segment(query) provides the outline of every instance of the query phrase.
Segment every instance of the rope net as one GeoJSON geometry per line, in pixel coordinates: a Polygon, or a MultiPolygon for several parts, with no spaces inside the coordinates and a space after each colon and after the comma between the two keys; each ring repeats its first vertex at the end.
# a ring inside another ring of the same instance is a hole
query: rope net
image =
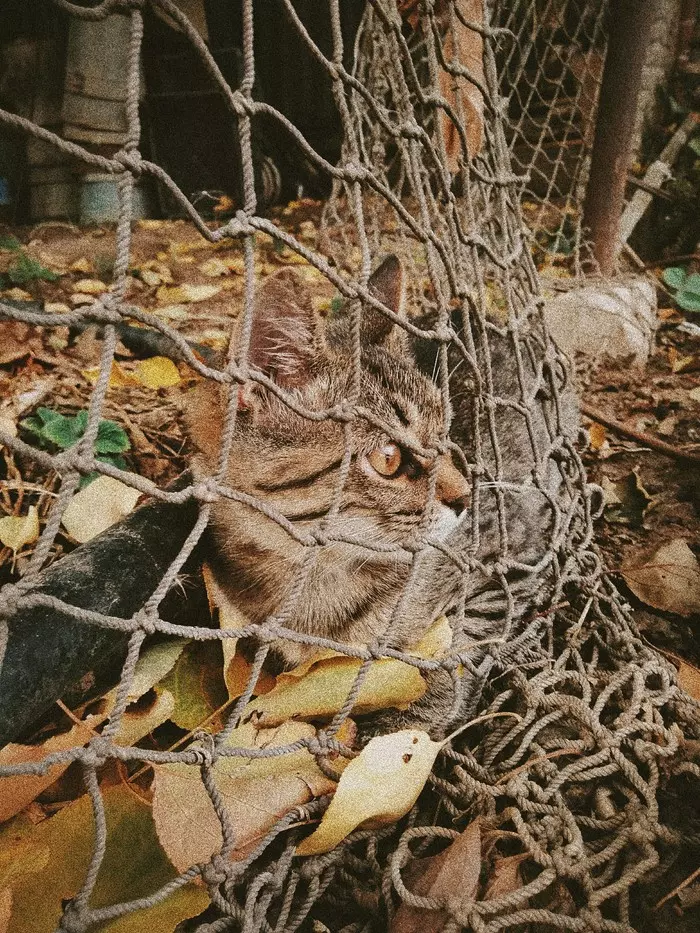
{"type": "Polygon", "coordinates": [[[676,685],[674,668],[641,641],[627,610],[601,566],[591,535],[598,491],[588,485],[576,448],[577,422],[566,362],[546,334],[537,277],[521,212],[522,181],[513,168],[501,86],[508,71],[516,12],[486,17],[479,2],[368,3],[351,56],[343,46],[342,4],[330,0],[330,54],[314,44],[290,0],[278,3],[328,77],[343,128],[343,153],[335,166],[318,155],[281,113],[254,99],[253,0],[243,2],[243,78],[239,88],[229,88],[199,35],[171,0],[106,0],[90,8],[55,0],[61,10],[86,20],[128,15],[131,24],[127,142],[113,158],[105,158],[6,112],[1,119],[118,178],[120,206],[113,282],[108,293],[69,314],[51,314],[0,304],[1,317],[46,327],[98,324],[103,328],[102,358],[83,440],[55,459],[3,433],[7,448],[52,463],[62,476],[61,487],[23,580],[3,593],[4,630],[21,607],[46,603],[33,590],[81,476],[94,470],[117,478],[162,502],[198,501],[199,517],[182,550],[144,606],[130,618],[116,619],[53,600],[80,622],[126,632],[130,642],[112,716],[89,744],[0,770],[0,776],[39,774],[55,763],[80,762],[94,813],[95,851],[83,885],[66,906],[60,930],[79,933],[163,901],[197,877],[206,885],[218,917],[196,925],[198,931],[388,930],[401,904],[442,913],[444,929],[618,931],[634,929],[633,887],[674,860],[685,834],[658,806],[663,787],[687,788],[700,776],[683,741],[700,737],[695,705],[676,685]],[[237,827],[217,786],[221,765],[235,756],[257,759],[309,750],[325,774],[345,745],[344,723],[357,716],[359,691],[383,658],[400,659],[425,675],[433,702],[366,719],[367,735],[418,724],[440,735],[477,717],[440,755],[426,788],[406,817],[378,829],[359,829],[324,856],[295,857],[295,848],[329,803],[325,796],[285,813],[261,839],[238,851],[237,827]],[[122,321],[144,323],[167,336],[202,379],[219,385],[227,401],[214,469],[175,492],[95,460],[93,449],[122,321]],[[143,17],[147,6],[168,14],[188,37],[227,102],[238,131],[245,203],[230,221],[212,230],[164,171],[139,155],[139,78],[143,17]],[[167,188],[205,239],[238,241],[245,263],[245,296],[226,363],[219,367],[201,361],[172,326],[127,302],[133,185],[145,173],[167,188]],[[129,765],[178,763],[199,774],[221,826],[222,849],[143,899],[94,908],[90,899],[108,843],[99,770],[112,759],[129,765]],[[252,645],[252,674],[220,733],[199,732],[186,748],[168,752],[116,742],[143,641],[155,634],[199,640],[245,637],[252,645]],[[273,523],[300,548],[293,581],[264,619],[226,630],[172,625],[158,611],[221,501],[245,503],[260,523],[273,523]],[[342,393],[314,405],[302,389],[261,369],[255,346],[257,299],[265,284],[255,270],[254,244],[266,237],[282,244],[325,278],[345,301],[342,393]],[[314,520],[297,521],[285,504],[230,485],[230,470],[245,431],[241,398],[248,389],[264,392],[274,405],[294,413],[296,429],[312,440],[328,430],[342,441],[327,505],[314,520]],[[231,743],[268,653],[286,644],[291,650],[330,649],[362,661],[342,708],[304,736],[272,750],[231,743]],[[287,131],[289,142],[333,181],[315,248],[257,211],[251,132],[262,115],[287,131]],[[348,519],[360,439],[370,429],[424,466],[427,491],[409,534],[384,536],[348,519]],[[315,569],[334,553],[356,572],[368,565],[394,583],[365,645],[304,627],[315,569]],[[476,886],[472,896],[416,894],[411,866],[441,850],[479,816],[493,829],[484,865],[516,856],[522,880],[501,892],[476,886]],[[393,415],[376,395],[370,328],[398,335],[404,359],[424,369],[425,398],[437,413],[430,436],[411,434],[409,414],[393,415]],[[443,534],[440,463],[452,462],[470,487],[467,506],[443,534]],[[411,640],[444,613],[450,622],[451,644],[442,658],[422,658],[411,652],[411,640]],[[399,256],[408,296],[399,309],[371,277],[385,254],[399,256]]]}

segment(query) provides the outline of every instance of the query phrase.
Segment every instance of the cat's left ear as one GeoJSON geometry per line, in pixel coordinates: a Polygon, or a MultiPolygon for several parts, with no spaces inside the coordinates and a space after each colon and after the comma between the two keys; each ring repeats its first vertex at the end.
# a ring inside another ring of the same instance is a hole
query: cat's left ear
{"type": "MultiPolygon", "coordinates": [[[[393,313],[400,315],[403,309],[405,288],[403,266],[397,255],[391,254],[384,259],[371,275],[368,282],[368,290],[393,313]]],[[[366,304],[363,308],[361,329],[363,343],[368,344],[386,343],[396,329],[393,321],[380,311],[366,304]]]]}
{"type": "Polygon", "coordinates": [[[252,365],[274,379],[278,385],[288,388],[300,386],[307,382],[311,375],[317,349],[315,316],[308,291],[292,269],[284,269],[267,278],[260,289],[256,302],[249,349],[249,359],[252,365]]]}

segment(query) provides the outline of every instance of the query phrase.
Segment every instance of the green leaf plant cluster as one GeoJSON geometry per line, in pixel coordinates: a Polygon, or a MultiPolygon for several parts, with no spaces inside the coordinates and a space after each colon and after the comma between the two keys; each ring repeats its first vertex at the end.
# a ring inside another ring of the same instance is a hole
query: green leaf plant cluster
{"type": "MultiPolygon", "coordinates": [[[[71,417],[50,409],[39,407],[35,414],[20,422],[20,426],[33,437],[38,446],[49,451],[65,450],[75,445],[84,435],[88,420],[88,412],[84,410],[71,417]]],[[[99,424],[97,436],[94,446],[95,457],[99,461],[110,464],[120,469],[128,469],[127,464],[121,454],[129,450],[131,446],[127,435],[121,426],[114,421],[102,420],[99,424]]],[[[93,481],[99,474],[95,471],[81,478],[81,488],[93,481]]]]}
{"type": "Polygon", "coordinates": [[[665,284],[671,289],[674,299],[680,308],[689,312],[700,312],[700,274],[694,273],[689,275],[682,267],[669,267],[664,270],[662,277],[665,284]]]}
{"type": "Polygon", "coordinates": [[[27,255],[21,247],[20,241],[13,237],[0,237],[0,249],[10,250],[16,253],[16,257],[9,266],[6,273],[0,276],[0,288],[8,288],[14,286],[24,286],[35,280],[54,281],[59,278],[58,274],[52,271],[27,255]]]}

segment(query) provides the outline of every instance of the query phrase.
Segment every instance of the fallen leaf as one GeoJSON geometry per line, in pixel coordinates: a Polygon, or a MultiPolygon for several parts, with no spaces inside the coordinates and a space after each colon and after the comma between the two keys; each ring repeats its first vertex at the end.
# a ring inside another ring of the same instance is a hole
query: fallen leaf
{"type": "Polygon", "coordinates": [[[606,520],[617,523],[630,525],[634,527],[641,525],[647,508],[653,499],[644,487],[638,472],[634,470],[617,482],[612,482],[609,478],[604,476],[601,483],[604,494],[606,520]]]}
{"type": "Polygon", "coordinates": [[[163,690],[156,694],[152,702],[144,707],[140,703],[135,703],[123,713],[117,732],[114,738],[115,744],[127,747],[134,745],[161,725],[171,719],[175,706],[175,699],[169,691],[163,690]]]}
{"type": "Polygon", "coordinates": [[[393,822],[409,811],[417,799],[427,780],[442,743],[433,742],[425,731],[418,730],[404,730],[371,739],[357,758],[351,760],[342,773],[336,792],[317,829],[298,845],[296,855],[317,855],[330,851],[360,825],[370,820],[379,824],[393,822]]]}
{"type": "Polygon", "coordinates": [[[692,401],[700,403],[700,386],[688,391],[688,396],[692,401]]]}
{"type": "Polygon", "coordinates": [[[25,516],[7,516],[0,519],[0,541],[4,545],[11,548],[15,553],[27,544],[33,543],[39,536],[40,529],[37,508],[32,505],[25,516]]]}
{"type": "Polygon", "coordinates": [[[224,260],[214,257],[207,260],[199,266],[200,271],[208,276],[213,277],[228,275],[230,271],[228,264],[224,260]]]}
{"type": "Polygon", "coordinates": [[[678,670],[678,682],[679,686],[695,699],[700,701],[700,669],[681,659],[678,670]]]}
{"type": "Polygon", "coordinates": [[[425,659],[444,657],[448,652],[452,643],[453,633],[449,622],[445,616],[441,616],[433,623],[414,647],[406,653],[425,659]]]}
{"type": "Polygon", "coordinates": [[[95,295],[79,292],[71,295],[70,300],[73,305],[78,306],[94,304],[96,300],[95,295]]]}
{"type": "Polygon", "coordinates": [[[523,886],[523,882],[520,867],[522,863],[530,858],[529,852],[496,859],[491,869],[489,880],[484,893],[484,900],[494,900],[513,892],[523,886]]]}
{"type": "Polygon", "coordinates": [[[73,291],[77,293],[96,296],[104,293],[108,290],[108,286],[100,280],[96,279],[81,279],[73,284],[73,291]]]}
{"type": "MultiPolygon", "coordinates": [[[[163,678],[176,662],[187,642],[167,642],[144,650],[136,664],[128,698],[128,705],[116,741],[123,745],[137,741],[155,728],[154,719],[168,706],[167,698],[156,712],[155,708],[145,711],[130,708],[163,678]]],[[[112,712],[117,695],[116,687],[101,699],[100,712],[88,715],[81,723],[76,723],[69,731],[52,736],[39,744],[25,745],[10,743],[0,749],[0,766],[41,761],[51,753],[86,744],[112,712]]],[[[52,767],[46,774],[6,776],[2,780],[2,794],[0,798],[0,824],[21,811],[64,773],[70,763],[52,767]]],[[[161,721],[170,717],[171,710],[161,721]]]]}
{"type": "MultiPolygon", "coordinates": [[[[12,886],[12,913],[7,933],[45,933],[58,927],[64,902],[78,894],[90,864],[94,843],[94,821],[91,799],[86,795],[42,822],[24,829],[19,842],[32,846],[30,853],[48,849],[50,856],[43,867],[22,878],[12,886]]],[[[98,908],[148,897],[177,876],[159,844],[149,806],[123,784],[102,789],[107,831],[105,852],[90,900],[91,907],[98,908]]],[[[134,933],[143,929],[153,933],[170,933],[179,922],[199,913],[209,905],[207,891],[191,882],[179,890],[179,895],[166,911],[165,906],[168,902],[101,925],[105,933],[134,933]]],[[[0,837],[0,849],[12,849],[18,845],[11,823],[0,837]]],[[[22,861],[21,852],[16,861],[22,861]]]]}
{"type": "Polygon", "coordinates": [[[0,366],[5,366],[32,355],[40,357],[42,349],[41,339],[36,330],[30,325],[17,321],[7,320],[9,321],[0,321],[0,366]]]}
{"type": "Polygon", "coordinates": [[[195,729],[211,716],[215,711],[225,704],[228,697],[223,678],[221,649],[217,642],[190,642],[165,677],[159,682],[156,688],[158,692],[168,691],[174,698],[174,708],[170,717],[175,724],[187,731],[195,729]]]}
{"type": "MultiPolygon", "coordinates": [[[[139,380],[133,375],[125,370],[119,363],[113,361],[111,367],[108,385],[112,387],[122,387],[131,386],[139,384],[139,380]]],[[[81,373],[88,382],[95,385],[100,375],[101,369],[98,365],[81,370],[81,373]]]]}
{"type": "MultiPolygon", "coordinates": [[[[472,900],[476,897],[481,869],[481,820],[477,818],[439,855],[418,860],[410,864],[412,880],[407,886],[414,895],[442,901],[472,900]]],[[[389,933],[440,933],[450,917],[447,911],[418,908],[404,902],[399,906],[389,929],[389,933]]]]}
{"type": "Polygon", "coordinates": [[[606,441],[606,434],[605,427],[597,422],[593,421],[588,429],[590,448],[596,451],[601,450],[606,441]]]}
{"type": "Polygon", "coordinates": [[[88,275],[94,271],[94,267],[91,261],[84,257],[80,257],[70,264],[69,271],[88,275]]]}
{"type": "MultiPolygon", "coordinates": [[[[316,662],[304,677],[291,679],[278,676],[276,687],[263,697],[251,701],[246,708],[245,715],[258,714],[260,723],[267,726],[278,724],[292,718],[313,718],[330,717],[339,711],[346,701],[362,663],[359,659],[333,656],[316,662]]],[[[394,659],[381,659],[373,662],[366,675],[353,708],[354,713],[367,713],[391,707],[405,709],[426,691],[426,682],[415,667],[394,659]]]]}
{"type": "Polygon", "coordinates": [[[150,286],[166,285],[173,282],[172,272],[166,264],[158,260],[149,260],[135,270],[143,282],[150,286]]]}
{"type": "Polygon", "coordinates": [[[188,319],[189,314],[187,307],[181,304],[179,305],[167,305],[160,308],[153,309],[153,313],[159,316],[167,319],[180,321],[188,319]]]}
{"type": "Polygon", "coordinates": [[[132,511],[141,495],[141,492],[112,477],[100,476],[91,483],[75,494],[62,515],[62,524],[71,537],[80,543],[85,543],[115,524],[132,511]]]}
{"type": "Polygon", "coordinates": [[[158,389],[174,386],[180,383],[180,374],[173,361],[163,356],[156,356],[140,361],[135,368],[135,376],[141,383],[149,388],[158,389]]]}
{"type": "Polygon", "coordinates": [[[692,354],[680,354],[675,346],[669,347],[669,360],[671,364],[672,372],[679,374],[682,373],[696,371],[700,368],[700,354],[696,353],[692,354]]]}
{"type": "Polygon", "coordinates": [[[61,302],[47,302],[43,305],[46,312],[58,314],[65,314],[70,313],[71,310],[68,304],[61,302]]]}
{"type": "Polygon", "coordinates": [[[158,301],[164,304],[179,304],[204,301],[212,297],[220,292],[220,287],[212,285],[203,285],[183,284],[183,285],[172,287],[162,286],[158,288],[156,295],[158,301]]]}
{"type": "Polygon", "coordinates": [[[12,287],[14,288],[5,289],[2,293],[3,298],[14,301],[32,301],[33,297],[30,293],[23,289],[18,287],[12,287]]]}
{"type": "Polygon", "coordinates": [[[631,591],[643,602],[657,609],[674,613],[686,617],[700,611],[700,566],[694,554],[684,539],[674,539],[658,549],[645,561],[637,566],[623,568],[620,572],[631,591]]]}
{"type": "MultiPolygon", "coordinates": [[[[213,769],[215,781],[236,833],[236,850],[240,849],[269,830],[275,822],[292,808],[309,802],[312,798],[332,791],[336,785],[321,772],[312,755],[305,749],[272,757],[250,759],[239,757],[220,758],[213,769]]],[[[199,862],[207,860],[222,846],[221,826],[210,799],[203,786],[198,768],[182,764],[155,765],[153,817],[160,842],[176,869],[182,871],[199,862]]],[[[235,731],[229,744],[239,747],[273,747],[287,745],[316,733],[312,725],[301,723],[286,723],[282,729],[257,731],[249,726],[235,731]]]]}

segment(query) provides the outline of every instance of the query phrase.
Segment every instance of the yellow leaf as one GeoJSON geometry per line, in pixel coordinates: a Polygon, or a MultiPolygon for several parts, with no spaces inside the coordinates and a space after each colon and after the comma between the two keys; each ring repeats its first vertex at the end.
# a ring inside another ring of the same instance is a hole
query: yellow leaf
{"type": "MultiPolygon", "coordinates": [[[[110,373],[108,384],[114,387],[123,387],[138,384],[138,380],[130,373],[124,370],[117,362],[113,362],[110,373]]],[[[95,384],[100,374],[100,367],[91,367],[81,371],[81,373],[90,383],[95,384]]]]}
{"type": "Polygon", "coordinates": [[[588,429],[590,445],[592,449],[597,451],[601,450],[606,440],[606,434],[605,427],[597,422],[593,422],[588,429]]]}
{"type": "MultiPolygon", "coordinates": [[[[316,662],[304,677],[280,682],[279,676],[277,686],[263,697],[252,701],[246,709],[246,716],[257,712],[263,725],[273,725],[294,718],[302,719],[309,718],[330,717],[341,709],[351,690],[361,665],[360,659],[333,656],[316,662]]],[[[394,659],[382,659],[372,663],[366,675],[353,709],[357,713],[367,713],[390,707],[405,709],[425,692],[426,682],[415,667],[394,659]]]]}
{"type": "Polygon", "coordinates": [[[158,301],[164,304],[177,304],[203,301],[208,299],[219,293],[221,287],[212,285],[202,285],[184,284],[179,286],[173,287],[162,286],[158,288],[156,295],[158,301]]]}
{"type": "Polygon", "coordinates": [[[82,279],[73,284],[73,291],[79,293],[89,295],[101,295],[109,289],[106,284],[100,280],[94,279],[82,279]]]}
{"type": "Polygon", "coordinates": [[[123,518],[132,511],[142,493],[112,477],[100,476],[90,484],[75,494],[69,503],[62,517],[62,523],[70,536],[80,543],[87,542],[123,518]]]}
{"type": "Polygon", "coordinates": [[[213,257],[200,264],[199,268],[201,272],[210,277],[215,277],[228,275],[230,271],[229,267],[226,261],[216,257],[213,257]]]}
{"type": "Polygon", "coordinates": [[[180,376],[177,368],[171,359],[161,356],[156,356],[139,362],[135,369],[135,376],[141,383],[149,388],[156,389],[166,388],[176,385],[180,382],[180,376]]]}
{"type": "Polygon", "coordinates": [[[24,546],[37,540],[39,533],[39,520],[36,506],[30,506],[26,515],[22,516],[7,516],[0,519],[0,541],[4,545],[11,548],[15,553],[24,546]]]}
{"type": "MultiPolygon", "coordinates": [[[[174,699],[170,693],[163,691],[158,701],[146,710],[133,705],[164,677],[174,665],[187,642],[165,642],[144,650],[137,661],[128,697],[128,706],[122,719],[116,742],[122,745],[133,744],[169,718],[174,699]]],[[[26,745],[10,743],[0,749],[0,766],[41,761],[50,754],[86,744],[111,713],[116,701],[118,689],[116,687],[102,698],[99,711],[88,715],[83,721],[72,726],[69,731],[52,736],[38,744],[26,745]]],[[[2,793],[0,797],[0,824],[21,811],[44,790],[57,780],[69,766],[70,762],[52,767],[45,774],[8,776],[2,779],[2,793]]]]}
{"type": "Polygon", "coordinates": [[[394,822],[410,810],[424,786],[442,744],[435,742],[422,730],[403,730],[389,735],[374,737],[356,758],[345,767],[334,796],[318,828],[297,847],[296,855],[317,855],[330,851],[357,827],[371,819],[374,823],[394,822]]]}
{"type": "Polygon", "coordinates": [[[88,275],[94,271],[94,267],[91,261],[85,257],[81,257],[73,262],[69,267],[70,271],[88,275]]]}
{"type": "Polygon", "coordinates": [[[445,656],[451,647],[453,633],[446,616],[442,616],[433,623],[420,640],[408,653],[415,656],[426,659],[433,658],[441,658],[445,656]]]}

